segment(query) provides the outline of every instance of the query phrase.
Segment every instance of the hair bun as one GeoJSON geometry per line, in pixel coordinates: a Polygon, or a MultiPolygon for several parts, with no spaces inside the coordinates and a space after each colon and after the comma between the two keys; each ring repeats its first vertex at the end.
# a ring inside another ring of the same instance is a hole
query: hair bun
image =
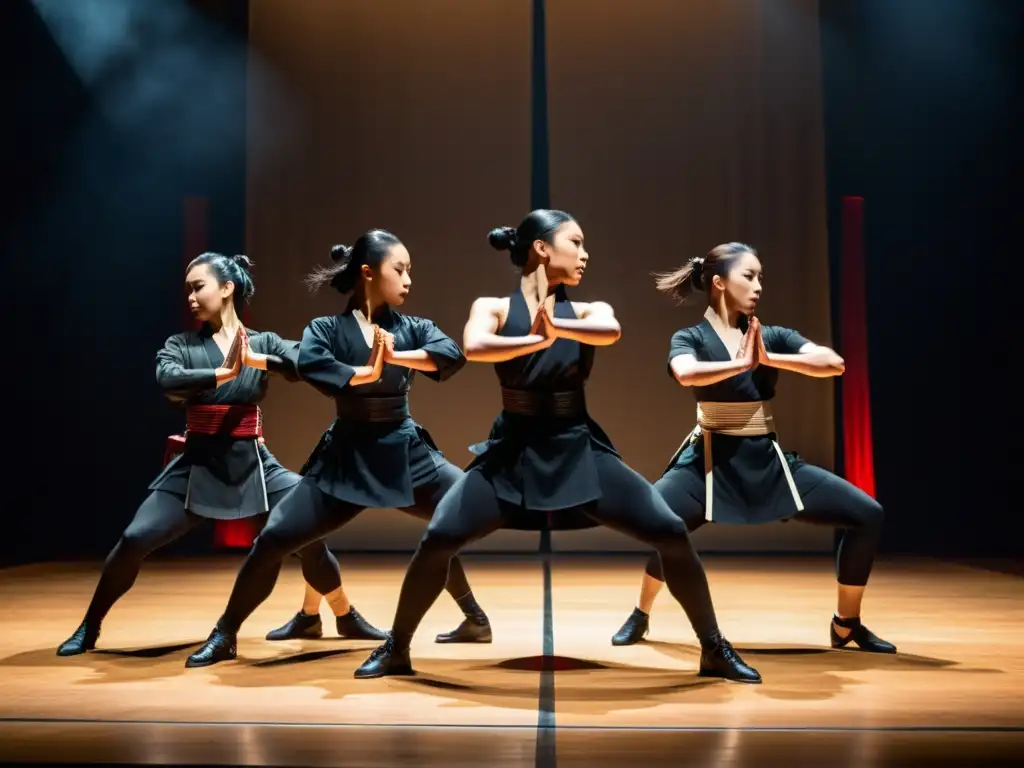
{"type": "Polygon", "coordinates": [[[251,269],[254,265],[252,261],[244,254],[237,254],[231,257],[231,260],[242,269],[246,271],[251,271],[251,269]]]}
{"type": "Polygon", "coordinates": [[[501,227],[491,230],[488,236],[489,243],[495,250],[504,250],[513,251],[516,245],[517,231],[514,227],[501,227]]]}
{"type": "Polygon", "coordinates": [[[331,256],[333,261],[343,264],[349,259],[353,250],[351,246],[342,245],[338,244],[331,247],[331,256]]]}
{"type": "Polygon", "coordinates": [[[690,279],[692,285],[695,290],[700,291],[704,291],[704,280],[703,269],[705,262],[705,257],[698,256],[690,259],[691,271],[690,279]]]}

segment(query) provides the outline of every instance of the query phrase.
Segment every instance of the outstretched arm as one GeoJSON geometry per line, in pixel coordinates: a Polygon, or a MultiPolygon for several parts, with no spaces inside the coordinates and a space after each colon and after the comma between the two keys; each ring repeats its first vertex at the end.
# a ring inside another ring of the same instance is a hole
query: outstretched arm
{"type": "Polygon", "coordinates": [[[550,320],[558,337],[572,340],[592,346],[607,346],[615,343],[621,336],[621,327],[615,316],[612,306],[604,302],[592,302],[590,303],[573,305],[579,310],[579,318],[560,318],[554,317],[550,320]]]}
{"type": "Polygon", "coordinates": [[[463,345],[467,359],[474,362],[497,363],[524,356],[549,347],[555,340],[555,335],[547,336],[537,333],[532,333],[524,336],[512,337],[498,335],[503,312],[503,300],[495,298],[479,298],[473,303],[467,323],[464,329],[463,345]]]}

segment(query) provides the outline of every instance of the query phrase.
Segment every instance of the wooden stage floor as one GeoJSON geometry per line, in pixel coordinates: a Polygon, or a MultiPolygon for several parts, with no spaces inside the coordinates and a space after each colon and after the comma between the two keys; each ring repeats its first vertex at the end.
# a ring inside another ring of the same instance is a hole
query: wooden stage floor
{"type": "MultiPolygon", "coordinates": [[[[926,761],[949,765],[1016,764],[1024,749],[1024,578],[1004,572],[932,561],[889,560],[878,563],[866,601],[865,620],[877,633],[900,645],[895,658],[828,649],[827,629],[835,594],[828,558],[704,558],[722,628],[764,678],[763,686],[745,686],[696,678],[698,650],[682,611],[664,591],[657,603],[647,643],[616,649],[608,641],[634,605],[644,558],[556,555],[551,558],[467,557],[468,576],[495,629],[493,645],[449,646],[433,644],[433,634],[456,626],[462,614],[444,594],[426,618],[413,646],[417,677],[355,681],[352,672],[376,644],[333,639],[333,622],[325,621],[325,640],[269,643],[262,636],[297,611],[303,588],[295,562],[288,563],[274,593],[243,628],[237,661],[186,671],[183,660],[207,635],[230,591],[239,557],[147,562],[135,587],[108,616],[97,653],[58,659],[54,649],[77,625],[95,584],[99,564],[47,564],[0,570],[0,680],[0,762],[65,764],[437,766],[756,765],[908,765],[926,761]]],[[[341,557],[347,592],[361,612],[378,626],[389,627],[407,557],[341,557]]]]}

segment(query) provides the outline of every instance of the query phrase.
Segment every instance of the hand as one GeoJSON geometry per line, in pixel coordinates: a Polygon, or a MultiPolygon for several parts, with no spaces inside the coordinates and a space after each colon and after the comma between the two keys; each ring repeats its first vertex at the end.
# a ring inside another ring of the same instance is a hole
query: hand
{"type": "Polygon", "coordinates": [[[744,335],[737,351],[736,361],[744,363],[744,370],[751,370],[762,362],[759,353],[763,345],[760,330],[760,323],[756,317],[752,317],[749,322],[747,331],[744,335]]]}
{"type": "Polygon", "coordinates": [[[240,329],[233,340],[232,344],[227,353],[224,360],[223,365],[214,371],[219,385],[235,379],[241,371],[243,363],[242,358],[242,352],[243,344],[247,346],[248,339],[240,329]]]}
{"type": "Polygon", "coordinates": [[[541,337],[545,340],[544,348],[551,346],[557,338],[557,331],[550,318],[545,307],[541,305],[538,310],[530,330],[530,335],[537,335],[541,337]]]}
{"type": "Polygon", "coordinates": [[[395,352],[394,347],[395,342],[394,335],[380,328],[380,332],[382,336],[384,360],[387,361],[391,360],[395,352]]]}
{"type": "Polygon", "coordinates": [[[755,355],[755,364],[770,365],[769,356],[765,346],[761,324],[755,316],[751,321],[756,324],[756,344],[754,353],[755,355]]]}

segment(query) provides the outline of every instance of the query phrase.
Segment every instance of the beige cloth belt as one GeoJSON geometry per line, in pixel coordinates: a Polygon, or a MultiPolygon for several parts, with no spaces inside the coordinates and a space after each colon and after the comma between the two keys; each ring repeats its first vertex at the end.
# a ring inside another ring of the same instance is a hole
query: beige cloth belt
{"type": "MultiPolygon", "coordinates": [[[[776,432],[770,403],[763,401],[748,402],[699,402],[697,406],[697,426],[692,434],[694,439],[702,433],[703,437],[706,481],[705,519],[710,522],[713,518],[713,475],[712,434],[717,433],[735,436],[762,436],[776,432]]],[[[782,464],[783,472],[798,511],[802,511],[804,507],[784,454],[777,440],[773,438],[772,443],[782,464]]]]}

